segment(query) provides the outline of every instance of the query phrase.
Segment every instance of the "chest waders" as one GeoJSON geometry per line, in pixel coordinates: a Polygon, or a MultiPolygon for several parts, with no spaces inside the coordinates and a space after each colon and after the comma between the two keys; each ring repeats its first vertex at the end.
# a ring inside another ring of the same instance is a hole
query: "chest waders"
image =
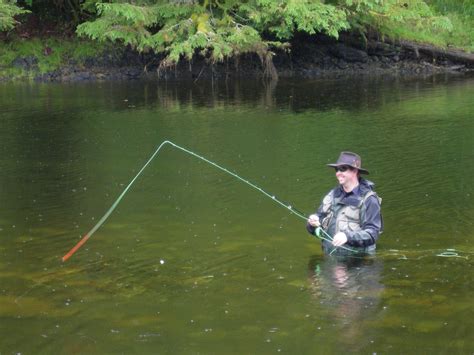
{"type": "Polygon", "coordinates": [[[372,196],[376,196],[381,205],[381,198],[373,191],[369,191],[359,199],[357,206],[346,204],[342,202],[342,198],[338,198],[334,197],[334,189],[328,194],[327,194],[323,200],[323,207],[322,212],[326,214],[326,216],[322,221],[322,227],[328,231],[329,233],[333,235],[339,232],[344,232],[349,231],[356,232],[362,230],[361,226],[361,222],[363,219],[365,211],[364,207],[367,199],[372,196]]]}

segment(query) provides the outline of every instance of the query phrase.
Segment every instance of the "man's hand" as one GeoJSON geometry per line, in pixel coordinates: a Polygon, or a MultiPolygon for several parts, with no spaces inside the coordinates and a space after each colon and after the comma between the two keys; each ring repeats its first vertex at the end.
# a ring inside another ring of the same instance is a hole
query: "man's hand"
{"type": "Polygon", "coordinates": [[[318,227],[320,226],[319,217],[315,214],[311,214],[313,215],[310,215],[307,222],[313,227],[318,227]]]}
{"type": "Polygon", "coordinates": [[[338,232],[338,233],[334,235],[332,242],[333,245],[337,247],[342,245],[346,243],[348,240],[347,236],[342,232],[338,232]]]}

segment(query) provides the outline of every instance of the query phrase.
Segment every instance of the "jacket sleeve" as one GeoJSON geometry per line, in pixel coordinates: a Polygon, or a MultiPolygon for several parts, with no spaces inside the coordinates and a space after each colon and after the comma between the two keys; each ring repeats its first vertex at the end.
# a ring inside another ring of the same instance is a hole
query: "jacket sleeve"
{"type": "MultiPolygon", "coordinates": [[[[307,221],[306,226],[306,228],[308,232],[309,233],[313,235],[317,235],[315,233],[316,227],[311,226],[307,221]]],[[[318,213],[321,208],[321,205],[316,213],[318,216],[321,222],[321,217],[319,213],[318,213]]]]}
{"type": "Polygon", "coordinates": [[[375,244],[378,238],[382,228],[382,221],[380,204],[376,196],[370,196],[366,201],[361,214],[361,231],[347,231],[346,235],[348,239],[348,244],[357,247],[366,247],[375,244]]]}

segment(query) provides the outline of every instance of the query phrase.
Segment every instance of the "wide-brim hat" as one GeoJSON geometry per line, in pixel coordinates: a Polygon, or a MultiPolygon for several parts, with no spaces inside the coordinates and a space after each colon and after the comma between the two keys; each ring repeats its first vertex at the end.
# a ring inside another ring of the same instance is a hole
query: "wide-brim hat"
{"type": "Polygon", "coordinates": [[[328,166],[333,167],[343,166],[345,165],[359,170],[361,174],[369,174],[369,171],[361,167],[361,159],[359,155],[355,153],[344,151],[346,152],[341,152],[339,157],[336,163],[331,164],[327,164],[328,166]]]}

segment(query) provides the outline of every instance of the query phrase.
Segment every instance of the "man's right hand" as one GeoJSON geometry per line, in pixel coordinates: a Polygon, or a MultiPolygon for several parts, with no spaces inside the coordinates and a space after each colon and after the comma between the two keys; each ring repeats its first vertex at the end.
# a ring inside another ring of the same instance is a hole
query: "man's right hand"
{"type": "Polygon", "coordinates": [[[308,219],[307,223],[313,227],[318,227],[320,226],[319,217],[315,214],[313,214],[308,217],[308,219]]]}

